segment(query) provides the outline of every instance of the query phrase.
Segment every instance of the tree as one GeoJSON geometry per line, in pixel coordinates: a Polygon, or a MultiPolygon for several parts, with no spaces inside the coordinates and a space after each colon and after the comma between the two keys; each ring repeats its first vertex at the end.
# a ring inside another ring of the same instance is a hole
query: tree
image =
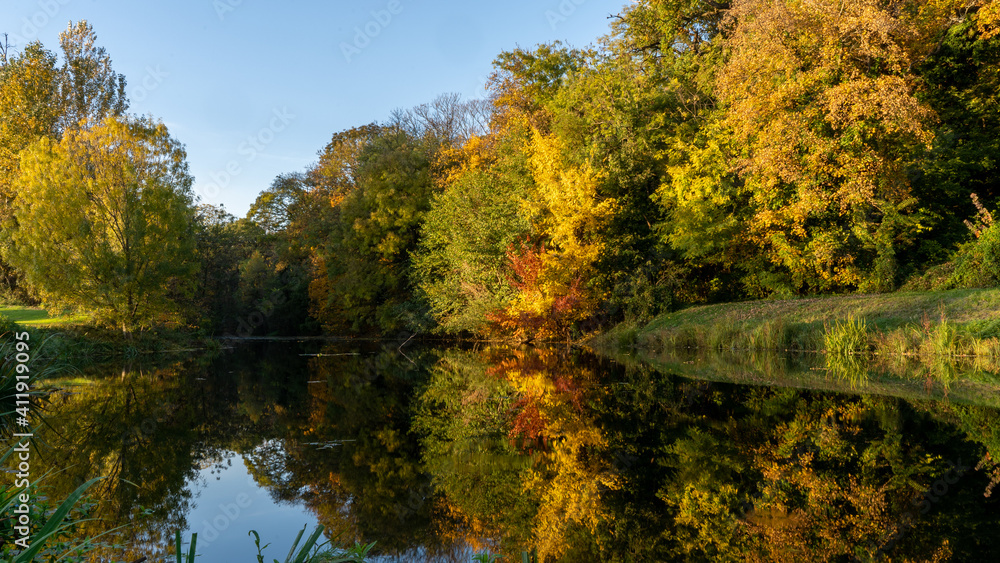
{"type": "Polygon", "coordinates": [[[416,247],[419,230],[435,190],[432,174],[433,157],[440,143],[432,135],[416,138],[397,128],[383,128],[364,147],[357,159],[357,168],[352,175],[356,186],[339,203],[336,219],[327,242],[319,252],[322,269],[315,274],[323,281],[323,288],[314,283],[313,296],[324,300],[313,304],[314,309],[328,315],[320,320],[329,327],[344,323],[354,331],[391,331],[424,327],[425,307],[414,294],[409,274],[411,253],[416,247]]]}
{"type": "Polygon", "coordinates": [[[292,173],[279,175],[272,183],[271,187],[260,193],[248,211],[247,218],[257,224],[269,235],[278,233],[286,229],[292,219],[292,207],[301,200],[307,189],[301,174],[292,173]]]}
{"type": "Polygon", "coordinates": [[[508,279],[512,275],[505,256],[509,247],[530,234],[532,225],[514,202],[525,200],[532,181],[523,136],[507,135],[500,139],[474,137],[461,148],[444,151],[440,160],[451,160],[447,177],[442,179],[443,191],[435,196],[421,229],[419,247],[414,254],[412,275],[421,293],[430,304],[431,313],[445,332],[485,332],[486,313],[507,305],[515,293],[508,279]]]}
{"type": "Polygon", "coordinates": [[[60,76],[59,93],[62,104],[61,129],[76,127],[82,120],[99,121],[108,116],[122,116],[130,105],[125,92],[126,81],[124,76],[113,71],[111,61],[104,48],[95,46],[96,36],[91,25],[84,19],[75,24],[71,22],[65,31],[60,34],[59,39],[64,58],[60,76]]]}
{"type": "Polygon", "coordinates": [[[56,56],[37,42],[31,42],[21,53],[10,56],[0,68],[0,203],[7,204],[0,206],[0,221],[4,218],[14,195],[11,188],[11,183],[17,171],[18,153],[35,140],[44,136],[55,136],[60,104],[57,99],[59,74],[56,64],[56,56]]]}
{"type": "Polygon", "coordinates": [[[492,110],[491,104],[486,100],[474,99],[463,102],[459,93],[441,94],[431,102],[418,105],[409,110],[395,110],[392,114],[390,124],[417,138],[428,133],[448,144],[457,145],[476,135],[481,135],[487,132],[492,110]]]}
{"type": "Polygon", "coordinates": [[[218,332],[239,330],[239,320],[248,318],[252,312],[241,298],[241,292],[233,289],[240,286],[241,264],[248,259],[265,234],[258,226],[244,219],[237,220],[221,206],[201,205],[196,208],[195,234],[197,255],[200,267],[197,286],[191,308],[192,317],[200,321],[201,326],[210,328],[218,332]]]}
{"type": "MultiPolygon", "coordinates": [[[[5,36],[0,52],[0,232],[11,229],[13,202],[17,196],[13,183],[18,174],[18,154],[33,142],[44,137],[58,139],[67,128],[79,126],[82,120],[97,122],[109,115],[121,116],[128,107],[124,77],[112,71],[110,59],[103,48],[95,47],[96,36],[86,20],[70,25],[59,37],[64,58],[62,66],[57,68],[56,56],[37,41],[29,43],[20,54],[10,52],[5,36]]],[[[17,271],[0,260],[0,283],[20,298],[28,300],[30,296],[17,271]]]]}
{"type": "Polygon", "coordinates": [[[737,148],[734,164],[749,195],[753,215],[749,222],[750,239],[762,247],[768,260],[787,275],[786,291],[821,291],[849,287],[877,290],[892,289],[896,273],[895,255],[921,228],[906,166],[930,147],[933,111],[916,96],[917,82],[914,68],[934,49],[935,41],[963,2],[865,1],[772,2],[763,0],[736,1],[729,15],[728,59],[719,72],[715,88],[726,113],[723,122],[737,148]]]}
{"type": "Polygon", "coordinates": [[[977,24],[982,22],[985,6],[972,18],[968,18],[952,26],[941,38],[939,46],[918,69],[921,82],[920,98],[933,108],[940,120],[934,124],[934,147],[921,161],[913,182],[914,193],[930,213],[929,232],[911,259],[918,268],[937,264],[946,259],[948,251],[971,235],[962,221],[977,213],[969,195],[976,194],[988,208],[995,208],[1000,201],[1000,175],[997,168],[1000,140],[996,133],[1000,125],[1000,37],[990,38],[978,32],[977,24]]]}
{"type": "Polygon", "coordinates": [[[517,279],[512,281],[518,293],[503,310],[490,313],[489,318],[505,329],[514,329],[520,337],[531,339],[536,337],[569,336],[568,331],[574,322],[584,320],[593,314],[595,302],[589,283],[594,274],[593,267],[602,250],[603,242],[596,236],[614,208],[614,200],[597,198],[598,173],[586,164],[578,166],[568,160],[564,146],[558,137],[533,130],[529,148],[529,163],[534,182],[527,198],[520,202],[521,210],[541,237],[539,249],[523,244],[520,249],[509,247],[508,256],[517,279]]]}
{"type": "MultiPolygon", "coordinates": [[[[38,138],[55,135],[60,105],[57,100],[58,71],[54,54],[44,49],[40,43],[32,42],[19,54],[8,56],[5,44],[0,72],[0,234],[12,220],[11,209],[16,193],[12,184],[18,173],[18,153],[38,138]]],[[[17,293],[22,298],[26,297],[15,272],[8,264],[0,260],[0,281],[6,291],[17,293]]]]}
{"type": "Polygon", "coordinates": [[[147,326],[176,310],[172,297],[187,290],[187,277],[195,271],[191,182],[182,146],[169,135],[165,125],[145,118],[108,118],[98,124],[67,131],[60,142],[43,138],[21,154],[21,173],[16,184],[20,194],[13,206],[17,225],[4,249],[5,258],[21,271],[47,304],[90,310],[98,320],[127,332],[147,326]]]}

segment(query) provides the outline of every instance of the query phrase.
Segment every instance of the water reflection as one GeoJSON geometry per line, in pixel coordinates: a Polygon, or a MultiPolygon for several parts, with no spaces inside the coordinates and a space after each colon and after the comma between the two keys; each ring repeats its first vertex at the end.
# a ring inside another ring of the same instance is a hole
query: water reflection
{"type": "MultiPolygon", "coordinates": [[[[514,349],[499,347],[397,350],[397,344],[264,342],[242,345],[222,355],[109,370],[111,374],[58,395],[50,406],[47,465],[66,470],[48,479],[58,496],[95,475],[110,476],[95,493],[100,521],[83,524],[80,534],[128,523],[115,537],[128,547],[103,549],[93,560],[130,560],[164,553],[175,529],[204,533],[192,510],[192,482],[214,468],[228,473],[237,462],[275,504],[294,507],[328,527],[327,536],[342,542],[376,542],[380,556],[402,560],[469,561],[471,553],[488,548],[516,561],[523,550],[537,550],[540,561],[707,561],[870,560],[885,555],[901,560],[994,560],[1000,556],[990,534],[1000,522],[993,486],[999,480],[1000,430],[995,392],[952,382],[947,389],[864,380],[865,390],[802,357],[744,356],[661,359],[661,370],[613,363],[573,349],[514,349]]],[[[211,544],[252,545],[246,521],[235,519],[211,544]]],[[[290,537],[274,542],[272,558],[292,544],[290,537]]]]}

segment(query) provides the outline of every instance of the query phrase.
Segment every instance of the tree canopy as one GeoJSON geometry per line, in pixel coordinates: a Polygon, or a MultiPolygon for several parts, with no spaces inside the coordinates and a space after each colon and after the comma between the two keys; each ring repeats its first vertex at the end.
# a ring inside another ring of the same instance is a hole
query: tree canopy
{"type": "Polygon", "coordinates": [[[13,214],[17,224],[3,253],[47,303],[92,311],[99,319],[128,331],[146,326],[173,311],[173,299],[185,293],[191,275],[197,266],[193,259],[191,178],[188,172],[183,148],[169,135],[164,125],[145,118],[110,118],[85,128],[67,131],[59,141],[42,138],[22,153],[13,214]]]}
{"type": "MultiPolygon", "coordinates": [[[[446,94],[411,108],[394,110],[385,120],[335,132],[312,166],[278,175],[243,218],[203,213],[197,232],[202,273],[195,297],[177,305],[191,321],[220,330],[384,334],[427,332],[533,338],[569,338],[613,321],[641,322],[685,304],[777,296],[995,284],[999,268],[991,213],[1000,198],[1000,102],[1000,9],[996,0],[864,0],[848,3],[830,0],[639,0],[612,16],[608,35],[581,49],[557,42],[498,53],[482,101],[446,94]]],[[[41,155],[83,138],[109,117],[125,118],[124,77],[115,73],[90,24],[78,21],[60,36],[61,59],[36,42],[3,57],[0,71],[0,220],[8,237],[28,235],[12,212],[38,208],[40,196],[41,155]]],[[[22,261],[0,266],[8,285],[44,293],[22,261]]]]}

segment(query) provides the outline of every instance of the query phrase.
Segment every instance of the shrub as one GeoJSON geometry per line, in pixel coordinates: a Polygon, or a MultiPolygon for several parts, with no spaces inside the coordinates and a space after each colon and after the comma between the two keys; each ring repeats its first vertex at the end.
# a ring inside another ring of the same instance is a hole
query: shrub
{"type": "Polygon", "coordinates": [[[965,221],[975,239],[961,246],[955,258],[955,270],[948,282],[948,288],[994,287],[1000,284],[1000,228],[994,222],[992,215],[980,204],[976,195],[972,194],[973,201],[977,208],[977,213],[973,222],[965,221]]]}

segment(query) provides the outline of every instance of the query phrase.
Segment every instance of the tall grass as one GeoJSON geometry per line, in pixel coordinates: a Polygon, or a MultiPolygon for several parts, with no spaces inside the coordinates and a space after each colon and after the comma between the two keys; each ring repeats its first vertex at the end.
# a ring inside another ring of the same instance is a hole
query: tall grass
{"type": "Polygon", "coordinates": [[[866,352],[870,349],[868,325],[865,319],[849,316],[845,321],[837,321],[831,326],[825,327],[824,340],[825,351],[831,356],[846,356],[866,352]]]}
{"type": "MultiPolygon", "coordinates": [[[[40,479],[30,483],[27,488],[35,506],[29,505],[33,526],[28,547],[17,554],[10,553],[6,545],[0,559],[4,563],[26,563],[37,560],[53,561],[71,554],[83,554],[96,538],[87,538],[74,547],[61,542],[62,536],[83,520],[73,517],[72,511],[88,489],[101,478],[95,478],[81,485],[52,511],[43,508],[48,502],[44,495],[43,483],[40,479]]],[[[4,339],[0,344],[0,435],[9,440],[16,432],[28,433],[26,428],[19,428],[17,408],[17,381],[18,372],[13,339],[8,331],[0,335],[4,339]]],[[[21,380],[29,384],[30,389],[27,393],[31,411],[37,416],[48,392],[40,385],[43,379],[61,372],[61,367],[51,361],[36,361],[29,362],[28,380],[21,380]]],[[[5,479],[0,485],[0,514],[13,514],[14,508],[22,504],[18,498],[23,491],[12,486],[13,480],[5,479]]],[[[15,535],[13,520],[4,519],[0,524],[0,532],[12,542],[15,535]]],[[[5,466],[22,440],[16,439],[0,458],[0,466],[5,466]]],[[[42,356],[44,346],[43,342],[31,348],[31,358],[42,356]]]]}

